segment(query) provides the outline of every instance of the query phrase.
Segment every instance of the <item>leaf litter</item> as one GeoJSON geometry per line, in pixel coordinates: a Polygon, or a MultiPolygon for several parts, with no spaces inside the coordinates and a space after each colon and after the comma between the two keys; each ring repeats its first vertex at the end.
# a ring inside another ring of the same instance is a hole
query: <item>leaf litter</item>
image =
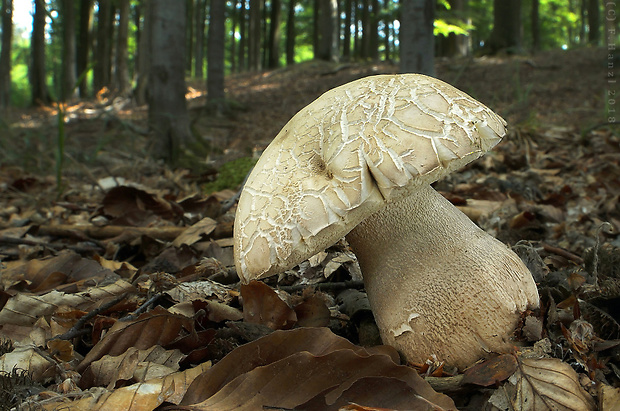
{"type": "MultiPolygon", "coordinates": [[[[3,167],[1,175],[0,250],[2,265],[0,276],[0,398],[9,398],[4,410],[19,405],[24,409],[257,409],[272,407],[290,409],[421,409],[542,410],[547,409],[614,410],[620,400],[620,310],[620,244],[617,235],[620,224],[620,138],[615,127],[597,124],[603,108],[585,87],[572,90],[581,96],[546,96],[545,87],[563,92],[555,83],[568,76],[588,77],[579,64],[590,67],[600,53],[581,51],[566,62],[568,72],[545,74],[517,59],[510,62],[477,60],[456,86],[477,91],[476,97],[493,105],[514,126],[505,142],[487,157],[434,186],[485,230],[513,247],[534,274],[541,296],[541,309],[525,314],[516,332],[513,351],[495,355],[459,374],[432,357],[423,364],[403,364],[393,348],[380,345],[354,257],[342,242],[279,277],[240,286],[234,270],[231,241],[235,191],[202,194],[199,183],[211,177],[212,171],[169,170],[160,164],[109,148],[99,158],[113,163],[92,166],[88,173],[68,173],[66,191],[58,199],[48,176],[25,172],[21,167],[3,167]],[[493,87],[483,87],[509,73],[514,64],[523,64],[522,83],[533,82],[530,112],[507,97],[489,95],[493,87]],[[564,104],[579,104],[572,117],[564,104]]],[[[201,116],[195,127],[227,144],[221,149],[232,156],[269,140],[292,114],[319,91],[366,74],[393,71],[392,66],[354,65],[325,76],[326,66],[300,65],[295,72],[283,71],[238,78],[229,91],[249,107],[235,127],[210,127],[201,116]],[[281,112],[259,100],[281,101],[276,86],[260,94],[251,93],[265,83],[284,84],[288,81],[309,89],[304,98],[289,95],[281,112]]],[[[82,126],[94,122],[68,124],[68,131],[78,134],[82,126]]],[[[449,82],[449,69],[440,65],[440,70],[449,82]]]]}

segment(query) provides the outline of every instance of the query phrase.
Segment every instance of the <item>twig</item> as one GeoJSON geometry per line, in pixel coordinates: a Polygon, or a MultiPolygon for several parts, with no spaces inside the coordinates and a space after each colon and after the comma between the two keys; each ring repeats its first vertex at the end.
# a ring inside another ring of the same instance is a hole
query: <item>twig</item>
{"type": "Polygon", "coordinates": [[[23,238],[17,238],[13,237],[1,236],[0,239],[0,244],[14,244],[18,245],[41,246],[54,250],[69,249],[78,253],[99,252],[105,251],[104,248],[97,245],[91,246],[68,245],[64,244],[57,244],[46,242],[31,240],[23,238]]]}
{"type": "Polygon", "coordinates": [[[71,329],[64,333],[51,339],[57,339],[68,340],[80,335],[84,332],[80,331],[86,322],[103,312],[109,309],[127,297],[127,293],[124,293],[105,303],[91,311],[86,314],[79,319],[71,329]]]}
{"type": "Polygon", "coordinates": [[[540,243],[545,251],[558,255],[574,262],[579,265],[582,265],[585,261],[579,256],[561,248],[550,245],[546,243],[540,243]]]}
{"type": "Polygon", "coordinates": [[[150,307],[161,297],[161,294],[156,294],[152,296],[145,302],[133,312],[122,318],[118,320],[120,321],[130,321],[136,318],[142,313],[146,311],[150,307]]]}

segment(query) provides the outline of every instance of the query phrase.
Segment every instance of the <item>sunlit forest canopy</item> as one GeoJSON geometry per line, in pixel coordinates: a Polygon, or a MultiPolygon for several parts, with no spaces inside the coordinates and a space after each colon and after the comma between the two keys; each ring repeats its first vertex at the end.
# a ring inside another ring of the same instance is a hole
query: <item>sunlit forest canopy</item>
{"type": "MultiPolygon", "coordinates": [[[[400,2],[383,0],[235,0],[225,2],[223,41],[224,70],[226,74],[251,70],[275,68],[318,58],[346,61],[399,61],[401,28],[403,24],[414,24],[403,19],[400,2]],[[322,28],[337,25],[331,36],[322,28]],[[335,50],[330,50],[329,42],[335,43],[335,50]]],[[[557,48],[567,49],[589,45],[602,45],[606,37],[607,12],[601,2],[594,0],[521,0],[517,1],[469,0],[440,0],[432,3],[434,8],[435,56],[460,56],[489,54],[502,50],[510,52],[532,52],[557,48]],[[493,30],[497,19],[512,20],[517,27],[517,38],[496,39],[493,30]],[[493,12],[499,4],[508,15],[497,15],[493,12]]],[[[140,75],[140,40],[145,32],[145,19],[149,1],[127,0],[86,0],[82,1],[38,0],[44,14],[44,60],[45,82],[50,95],[38,100],[59,100],[62,96],[63,72],[72,71],[75,78],[84,77],[78,88],[80,97],[93,96],[103,88],[117,87],[118,76],[128,80],[127,90],[136,88],[140,75]],[[65,67],[71,54],[66,47],[74,47],[72,69],[65,67]],[[121,68],[114,64],[120,59],[124,61],[121,68]],[[67,44],[69,36],[73,37],[73,44],[67,44]]],[[[32,41],[35,1],[2,0],[5,17],[12,5],[12,36],[10,61],[2,63],[9,66],[11,87],[10,104],[18,107],[32,104],[32,75],[28,75],[32,62],[32,41]]],[[[208,31],[213,18],[211,11],[212,1],[204,0],[185,0],[185,74],[188,79],[205,77],[208,66],[208,31]]],[[[2,25],[3,32],[9,22],[6,17],[2,25]]]]}

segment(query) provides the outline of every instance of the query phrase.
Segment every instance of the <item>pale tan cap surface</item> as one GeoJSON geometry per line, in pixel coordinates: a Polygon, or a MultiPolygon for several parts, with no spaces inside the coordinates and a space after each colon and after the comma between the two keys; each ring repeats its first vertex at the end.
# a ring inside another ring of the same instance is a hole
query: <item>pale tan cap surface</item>
{"type": "Polygon", "coordinates": [[[479,157],[499,142],[506,132],[504,120],[479,102],[457,89],[437,79],[415,74],[368,76],[367,77],[330,90],[299,112],[289,121],[264,152],[247,180],[238,204],[235,226],[235,259],[239,276],[244,282],[278,273],[290,268],[336,242],[360,222],[389,202],[397,201],[423,184],[429,184],[479,157]]]}

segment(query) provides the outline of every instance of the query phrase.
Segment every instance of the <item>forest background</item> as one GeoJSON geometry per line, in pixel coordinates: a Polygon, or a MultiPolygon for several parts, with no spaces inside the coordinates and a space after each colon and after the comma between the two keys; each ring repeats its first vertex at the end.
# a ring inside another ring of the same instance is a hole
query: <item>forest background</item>
{"type": "Polygon", "coordinates": [[[325,391],[340,380],[299,388],[300,367],[278,368],[289,357],[318,348],[307,344],[350,341],[329,365],[313,358],[308,365],[318,372],[346,371],[355,385],[342,390],[341,405],[368,396],[399,392],[376,406],[410,401],[415,388],[391,377],[392,367],[377,375],[381,383],[357,373],[365,361],[386,356],[361,354],[360,347],[380,344],[361,282],[355,280],[355,257],[341,244],[278,277],[241,287],[234,267],[232,232],[238,188],[264,148],[297,111],[331,88],[368,75],[416,72],[437,76],[476,98],[505,118],[510,126],[506,140],[481,160],[435,184],[435,188],[485,230],[512,247],[525,260],[539,287],[541,309],[527,313],[516,334],[522,351],[501,354],[465,375],[430,359],[424,364],[390,365],[412,377],[417,372],[439,393],[447,408],[500,410],[498,396],[519,409],[544,401],[564,402],[569,409],[612,410],[620,401],[620,144],[617,129],[618,7],[614,1],[582,0],[135,0],[1,0],[0,21],[0,410],[25,402],[38,409],[154,408],[172,404],[196,405],[198,396],[213,394],[215,410],[223,396],[235,408],[240,398],[256,399],[255,379],[267,383],[277,376],[270,395],[289,401],[278,405],[290,409],[306,401],[325,404],[325,391]],[[279,346],[287,349],[264,356],[259,368],[252,347],[260,354],[279,346]],[[546,346],[544,354],[526,358],[526,350],[546,346]],[[514,381],[531,391],[519,400],[514,381]],[[544,375],[549,385],[535,386],[536,375],[544,375]],[[204,385],[225,378],[211,393],[204,385]],[[234,381],[251,381],[239,389],[234,381]],[[227,383],[236,387],[227,397],[227,383]]]}

